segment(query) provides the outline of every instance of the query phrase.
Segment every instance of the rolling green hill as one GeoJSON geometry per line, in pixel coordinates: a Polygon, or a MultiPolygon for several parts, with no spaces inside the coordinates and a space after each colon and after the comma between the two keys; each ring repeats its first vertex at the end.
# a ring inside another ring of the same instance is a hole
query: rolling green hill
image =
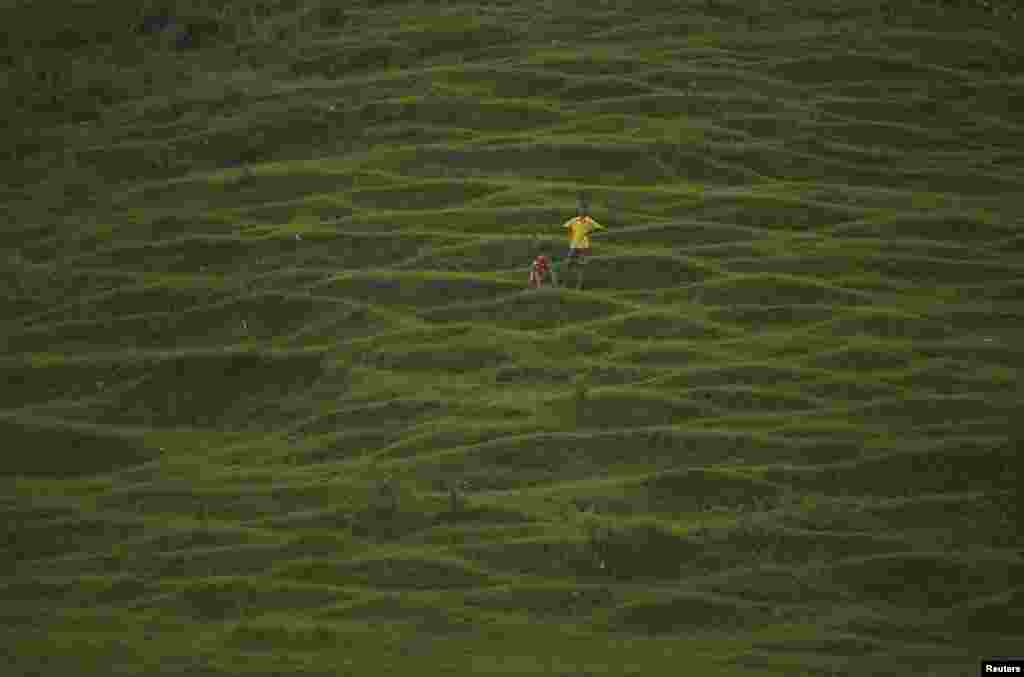
{"type": "Polygon", "coordinates": [[[566,675],[969,675],[985,656],[1014,655],[1024,643],[1024,550],[1020,514],[1024,347],[1024,19],[1010,2],[787,1],[762,8],[736,0],[527,2],[266,0],[250,3],[2,2],[0,16],[11,29],[4,58],[0,256],[0,648],[8,675],[566,675]],[[528,265],[536,255],[565,256],[564,223],[583,194],[601,224],[582,284],[527,290],[528,265]]]}

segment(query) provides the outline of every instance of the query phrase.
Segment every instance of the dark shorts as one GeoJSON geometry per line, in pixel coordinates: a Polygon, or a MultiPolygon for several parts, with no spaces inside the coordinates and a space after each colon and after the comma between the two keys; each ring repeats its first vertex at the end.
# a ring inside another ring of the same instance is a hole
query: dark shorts
{"type": "Polygon", "coordinates": [[[581,260],[591,255],[591,248],[570,248],[568,255],[568,259],[574,259],[578,258],[581,260]]]}

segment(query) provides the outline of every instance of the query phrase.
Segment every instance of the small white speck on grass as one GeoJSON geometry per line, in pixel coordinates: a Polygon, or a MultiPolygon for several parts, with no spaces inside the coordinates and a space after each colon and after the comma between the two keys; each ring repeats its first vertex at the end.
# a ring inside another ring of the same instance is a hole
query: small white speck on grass
{"type": "Polygon", "coordinates": [[[247,330],[247,321],[243,320],[242,324],[243,328],[247,330]]]}
{"type": "Polygon", "coordinates": [[[302,239],[300,234],[296,233],[294,237],[295,240],[298,241],[302,239]]]}
{"type": "Polygon", "coordinates": [[[991,338],[984,338],[983,341],[986,342],[991,342],[994,340],[991,338]]]}

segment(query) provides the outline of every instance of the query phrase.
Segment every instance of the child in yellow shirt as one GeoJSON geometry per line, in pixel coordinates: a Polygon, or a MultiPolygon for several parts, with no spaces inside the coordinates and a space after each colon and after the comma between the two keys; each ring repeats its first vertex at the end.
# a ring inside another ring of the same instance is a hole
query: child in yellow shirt
{"type": "Polygon", "coordinates": [[[570,246],[568,257],[569,261],[581,261],[591,253],[590,234],[598,230],[604,230],[603,226],[580,210],[580,214],[564,223],[563,227],[569,230],[570,246]]]}
{"type": "MultiPolygon", "coordinates": [[[[606,229],[587,214],[585,208],[581,206],[577,216],[564,223],[563,227],[569,230],[570,247],[566,262],[567,268],[577,265],[582,265],[591,254],[590,234],[596,231],[606,229]]],[[[577,289],[581,289],[583,280],[582,267],[577,267],[577,289]]]]}

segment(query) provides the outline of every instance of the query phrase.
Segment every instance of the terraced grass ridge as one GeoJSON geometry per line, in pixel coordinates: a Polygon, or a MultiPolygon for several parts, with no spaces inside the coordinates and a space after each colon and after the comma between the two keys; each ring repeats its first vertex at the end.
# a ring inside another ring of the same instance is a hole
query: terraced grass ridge
{"type": "Polygon", "coordinates": [[[0,2],[6,33],[0,191],[0,671],[5,677],[78,675],[309,676],[553,675],[559,677],[973,675],[984,658],[1019,655],[1024,644],[1024,544],[1020,518],[1024,388],[1024,19],[1013,2],[618,0],[141,2],[0,2]],[[565,223],[582,197],[603,226],[581,281],[569,272],[560,288],[527,289],[528,267],[536,255],[566,256],[565,223]]]}

